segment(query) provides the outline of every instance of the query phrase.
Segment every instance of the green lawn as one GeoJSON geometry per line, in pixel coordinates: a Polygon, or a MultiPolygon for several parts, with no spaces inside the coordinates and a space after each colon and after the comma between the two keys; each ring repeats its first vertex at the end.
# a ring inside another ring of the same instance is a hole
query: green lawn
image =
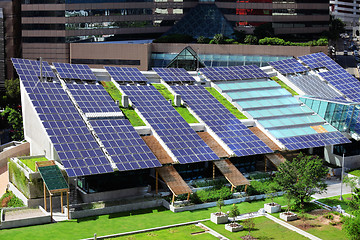
{"type": "Polygon", "coordinates": [[[130,235],[114,238],[111,239],[126,239],[142,240],[153,239],[160,240],[158,239],[165,240],[182,240],[186,239],[199,240],[213,240],[218,239],[212,235],[208,233],[204,233],[193,235],[191,234],[194,233],[205,231],[199,227],[195,225],[185,225],[187,226],[173,227],[175,228],[166,229],[155,231],[130,235]]]}
{"type": "MultiPolygon", "coordinates": [[[[193,211],[189,211],[177,213],[172,212],[163,208],[155,209],[150,209],[134,211],[123,213],[119,213],[69,221],[37,226],[33,226],[13,229],[8,229],[0,230],[0,239],[63,239],[77,239],[93,237],[95,232],[99,236],[150,228],[187,222],[210,218],[210,213],[217,211],[216,207],[193,211]]],[[[263,207],[263,204],[271,201],[269,198],[265,200],[250,202],[246,202],[237,204],[241,213],[254,212],[263,207]]],[[[284,205],[286,201],[281,197],[275,199],[277,203],[284,205]]],[[[229,211],[232,205],[222,207],[223,211],[229,211]]]]}
{"type": "Polygon", "coordinates": [[[288,91],[294,96],[295,95],[299,95],[298,93],[291,88],[278,78],[276,77],[272,77],[271,79],[275,81],[280,85],[281,85],[281,87],[286,89],[288,91]]]}
{"type": "MultiPolygon", "coordinates": [[[[189,111],[186,107],[175,107],[174,105],[174,107],[181,116],[185,119],[187,123],[198,123],[198,121],[189,111]]],[[[174,97],[172,93],[162,84],[152,84],[165,98],[167,100],[171,100],[172,104],[174,101],[174,97]]]]}
{"type": "MultiPolygon", "coordinates": [[[[134,127],[139,126],[146,126],[146,125],[135,111],[134,109],[130,108],[124,108],[120,107],[120,108],[126,117],[134,127]]],[[[121,99],[122,95],[120,91],[118,90],[113,82],[107,82],[103,81],[102,84],[106,90],[113,99],[114,100],[118,100],[121,106],[121,99]]]]}
{"type": "MultiPolygon", "coordinates": [[[[255,228],[251,232],[251,236],[260,239],[258,240],[265,239],[281,239],[294,240],[307,239],[307,238],[276,223],[269,219],[265,217],[258,217],[254,218],[255,228]]],[[[225,230],[224,224],[215,224],[211,221],[207,221],[203,223],[210,228],[216,231],[226,237],[230,239],[241,239],[240,237],[248,234],[247,227],[242,231],[233,233],[225,230]]],[[[241,224],[243,221],[238,222],[241,224]]]]}
{"type": "Polygon", "coordinates": [[[341,205],[342,209],[343,209],[347,212],[351,211],[350,210],[349,206],[347,205],[348,199],[352,197],[352,194],[344,194],[343,197],[344,200],[343,201],[339,200],[340,196],[341,195],[332,197],[321,199],[316,200],[320,202],[321,202],[330,206],[334,206],[341,205]]]}
{"type": "Polygon", "coordinates": [[[349,172],[348,173],[355,176],[360,177],[360,170],[358,169],[354,170],[353,170],[349,172]]]}
{"type": "Polygon", "coordinates": [[[19,158],[19,160],[23,163],[33,171],[35,172],[35,162],[49,161],[48,160],[48,159],[44,157],[32,157],[34,158],[24,159],[19,158]]]}
{"type": "Polygon", "coordinates": [[[218,101],[230,111],[233,115],[239,119],[247,119],[247,117],[243,114],[232,104],[223,96],[214,88],[208,87],[205,88],[218,100],[218,101]]]}

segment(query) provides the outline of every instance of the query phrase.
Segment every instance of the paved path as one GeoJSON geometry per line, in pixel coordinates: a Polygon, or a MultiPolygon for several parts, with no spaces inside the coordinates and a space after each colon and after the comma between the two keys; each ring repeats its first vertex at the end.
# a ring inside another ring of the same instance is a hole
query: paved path
{"type": "MultiPolygon", "coordinates": [[[[316,194],[312,195],[313,198],[318,199],[331,197],[340,195],[341,183],[340,179],[334,179],[336,178],[329,180],[325,180],[328,185],[327,192],[322,194],[316,194]]],[[[349,187],[344,184],[343,185],[343,189],[342,193],[345,194],[351,193],[351,191],[350,187],[349,187]]]]}
{"type": "Polygon", "coordinates": [[[208,233],[209,233],[214,236],[221,240],[231,240],[222,235],[210,228],[199,222],[197,225],[202,228],[208,231],[208,233]]]}
{"type": "Polygon", "coordinates": [[[6,191],[6,190],[8,182],[8,178],[9,178],[7,169],[7,165],[4,165],[6,166],[0,168],[0,198],[6,191]]]}
{"type": "Polygon", "coordinates": [[[288,223],[281,220],[266,213],[265,216],[271,220],[285,227],[302,235],[310,239],[315,240],[321,240],[321,239],[315,236],[300,229],[296,227],[295,227],[288,223]]]}

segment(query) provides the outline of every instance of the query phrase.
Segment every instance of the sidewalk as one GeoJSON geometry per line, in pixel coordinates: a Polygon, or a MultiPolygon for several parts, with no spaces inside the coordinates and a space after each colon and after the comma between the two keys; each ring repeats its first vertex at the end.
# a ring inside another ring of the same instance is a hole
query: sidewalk
{"type": "Polygon", "coordinates": [[[6,166],[0,168],[0,198],[5,192],[7,187],[9,176],[8,177],[7,165],[4,165],[6,166]]]}
{"type": "MultiPolygon", "coordinates": [[[[328,185],[327,191],[325,193],[321,194],[316,194],[312,195],[313,198],[318,199],[331,197],[335,196],[339,196],[341,192],[341,183],[340,179],[336,179],[335,178],[325,181],[328,185]]],[[[342,190],[342,194],[347,194],[351,193],[351,188],[343,184],[342,190]]]]}

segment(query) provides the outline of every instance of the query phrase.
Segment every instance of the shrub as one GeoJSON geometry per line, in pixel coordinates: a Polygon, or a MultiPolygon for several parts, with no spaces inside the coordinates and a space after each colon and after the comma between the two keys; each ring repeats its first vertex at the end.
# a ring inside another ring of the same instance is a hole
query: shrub
{"type": "Polygon", "coordinates": [[[285,45],[285,40],[284,40],[280,38],[275,38],[277,37],[272,38],[266,37],[267,38],[260,39],[259,42],[260,45],[285,45]]]}
{"type": "Polygon", "coordinates": [[[225,39],[225,43],[227,44],[231,44],[235,43],[235,40],[233,39],[225,39]]]}
{"type": "MultiPolygon", "coordinates": [[[[197,201],[196,197],[197,198],[198,197],[201,203],[207,202],[211,202],[216,201],[219,199],[225,199],[223,200],[229,199],[232,197],[232,193],[229,187],[224,186],[220,189],[218,189],[212,188],[198,191],[197,190],[196,195],[194,200],[192,197],[192,202],[197,203],[193,201],[193,200],[197,201]]],[[[193,194],[194,196],[195,194],[195,193],[193,194]]]]}
{"type": "Polygon", "coordinates": [[[3,207],[20,207],[24,206],[24,203],[18,198],[10,191],[7,191],[0,199],[0,208],[3,207]]]}
{"type": "Polygon", "coordinates": [[[197,43],[204,44],[208,44],[210,41],[210,39],[203,36],[199,36],[197,39],[197,43]]]}
{"type": "Polygon", "coordinates": [[[251,44],[257,44],[258,40],[256,36],[252,35],[246,35],[245,40],[244,38],[244,43],[251,44]]]}
{"type": "Polygon", "coordinates": [[[213,38],[215,44],[223,44],[225,41],[225,36],[224,38],[223,34],[215,34],[213,38]]]}
{"type": "Polygon", "coordinates": [[[334,218],[334,216],[330,213],[328,213],[324,215],[324,218],[331,220],[335,219],[334,218]]]}

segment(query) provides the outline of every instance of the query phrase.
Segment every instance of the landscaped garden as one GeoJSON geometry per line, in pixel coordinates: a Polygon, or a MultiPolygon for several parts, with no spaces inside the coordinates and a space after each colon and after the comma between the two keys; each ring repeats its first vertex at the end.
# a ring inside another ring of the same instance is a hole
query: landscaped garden
{"type": "Polygon", "coordinates": [[[8,208],[15,207],[23,207],[24,205],[25,204],[10,191],[7,191],[4,195],[0,197],[0,210],[1,208],[10,207],[8,208]]]}
{"type": "Polygon", "coordinates": [[[48,159],[44,157],[32,157],[30,158],[19,158],[19,160],[34,172],[36,171],[35,165],[35,161],[36,162],[48,161],[48,159]]]}

